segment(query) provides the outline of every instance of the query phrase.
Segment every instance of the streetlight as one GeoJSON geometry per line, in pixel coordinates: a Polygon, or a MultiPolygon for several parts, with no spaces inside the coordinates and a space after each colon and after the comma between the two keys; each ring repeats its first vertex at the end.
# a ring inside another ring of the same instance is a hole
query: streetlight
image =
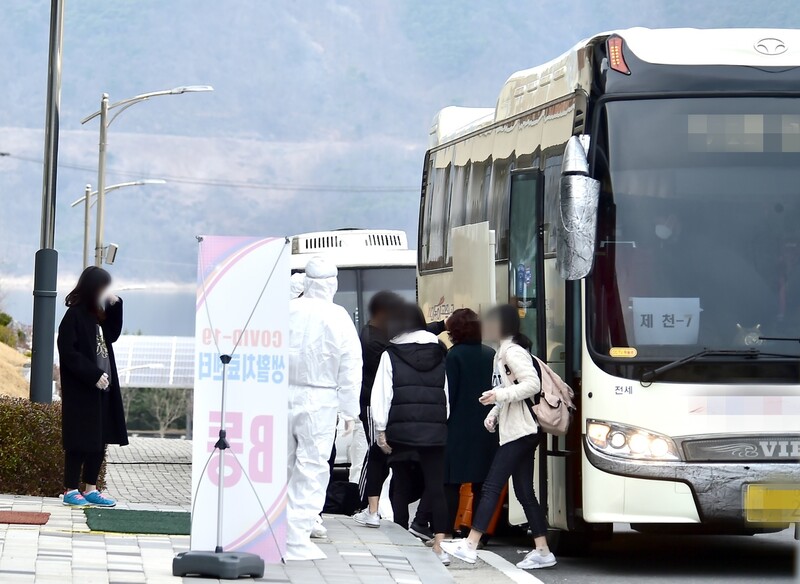
{"type": "MultiPolygon", "coordinates": [[[[87,184],[85,188],[85,195],[71,203],[72,208],[84,201],[84,230],[83,253],[83,268],[89,267],[90,226],[90,208],[97,201],[91,198],[98,194],[98,191],[91,191],[91,185],[87,184]]],[[[144,179],[140,180],[121,183],[109,186],[105,188],[105,193],[127,187],[155,184],[164,184],[167,182],[162,179],[144,179]]]]}
{"type": "Polygon", "coordinates": [[[175,95],[196,92],[208,92],[214,90],[210,85],[178,86],[172,89],[152,92],[142,94],[110,104],[108,94],[104,93],[101,98],[100,110],[84,118],[80,123],[84,124],[99,116],[100,120],[100,129],[97,192],[97,218],[95,252],[95,266],[102,266],[104,218],[105,174],[107,135],[108,127],[126,110],[136,104],[158,96],[175,95]],[[116,109],[118,110],[109,120],[108,116],[109,112],[116,109]]]}
{"type": "Polygon", "coordinates": [[[52,372],[54,349],[52,340],[55,332],[55,309],[56,305],[58,254],[55,248],[55,226],[57,167],[59,131],[64,10],[64,0],[51,0],[45,130],[44,137],[44,154],[42,200],[40,227],[40,249],[36,252],[34,268],[33,340],[30,396],[31,402],[48,403],[52,402],[52,372]]]}

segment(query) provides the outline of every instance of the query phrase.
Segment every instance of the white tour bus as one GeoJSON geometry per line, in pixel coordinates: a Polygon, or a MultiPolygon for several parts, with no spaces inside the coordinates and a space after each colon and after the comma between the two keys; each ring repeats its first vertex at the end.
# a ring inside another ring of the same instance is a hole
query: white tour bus
{"type": "MultiPolygon", "coordinates": [[[[577,393],[578,414],[567,438],[548,437],[538,460],[535,482],[552,527],[561,533],[608,534],[614,521],[652,529],[655,524],[700,524],[709,531],[755,532],[773,515],[759,514],[758,497],[790,484],[789,496],[797,499],[800,480],[800,101],[800,30],[649,30],[640,28],[596,35],[549,63],[513,74],[502,87],[495,109],[444,108],[433,121],[423,172],[418,249],[418,300],[429,319],[440,319],[462,305],[478,310],[499,301],[516,305],[537,354],[563,375],[577,393]]],[[[510,521],[518,525],[526,521],[514,498],[510,497],[510,521]]]]}
{"type": "Polygon", "coordinates": [[[309,259],[316,256],[324,256],[336,264],[339,270],[339,287],[334,301],[347,309],[359,331],[366,322],[366,311],[370,298],[379,290],[393,290],[411,302],[416,298],[416,252],[409,249],[406,233],[400,230],[362,229],[343,229],[339,230],[301,234],[292,237],[291,273],[303,272],[309,259]]]}

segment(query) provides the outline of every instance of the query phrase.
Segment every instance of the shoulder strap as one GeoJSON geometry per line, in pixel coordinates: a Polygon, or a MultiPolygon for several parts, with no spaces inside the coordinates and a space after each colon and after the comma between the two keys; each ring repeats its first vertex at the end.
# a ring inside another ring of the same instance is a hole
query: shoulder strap
{"type": "MultiPolygon", "coordinates": [[[[535,421],[537,419],[533,409],[535,404],[539,402],[541,398],[541,392],[532,398],[525,398],[525,402],[529,408],[535,421]]],[[[542,382],[542,372],[541,367],[537,359],[532,355],[528,355],[531,357],[532,363],[540,380],[540,385],[542,382]]],[[[513,374],[506,362],[502,360],[503,365],[505,372],[508,377],[513,379],[513,384],[518,384],[519,382],[513,374]]]]}

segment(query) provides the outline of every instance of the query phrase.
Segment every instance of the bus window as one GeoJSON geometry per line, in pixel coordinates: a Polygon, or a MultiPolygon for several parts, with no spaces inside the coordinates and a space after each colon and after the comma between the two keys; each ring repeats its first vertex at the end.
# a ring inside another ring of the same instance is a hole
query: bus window
{"type": "Polygon", "coordinates": [[[434,168],[429,172],[424,212],[425,211],[420,269],[436,269],[444,266],[445,252],[445,237],[447,229],[447,215],[449,208],[449,197],[450,191],[449,186],[450,164],[445,168],[434,168]]]}
{"type": "Polygon", "coordinates": [[[544,357],[541,351],[539,323],[541,316],[538,312],[542,306],[540,274],[541,254],[538,227],[540,223],[540,212],[537,200],[538,170],[513,175],[511,180],[510,211],[509,302],[518,308],[521,319],[522,330],[534,343],[532,353],[544,357]]]}
{"type": "Polygon", "coordinates": [[[556,253],[556,227],[558,223],[560,210],[559,205],[559,193],[561,173],[562,155],[554,156],[550,155],[545,159],[544,178],[544,245],[543,254],[547,255],[556,253]]]}
{"type": "Polygon", "coordinates": [[[473,162],[470,173],[468,194],[467,195],[467,223],[470,224],[482,222],[487,220],[487,204],[489,191],[491,172],[491,158],[485,162],[473,162]]]}
{"type": "MultiPolygon", "coordinates": [[[[392,290],[409,302],[416,302],[416,271],[412,266],[403,268],[365,268],[361,269],[362,285],[362,306],[366,310],[373,295],[382,290],[392,290]]],[[[368,317],[365,313],[363,321],[365,324],[368,317]]]]}
{"type": "Polygon", "coordinates": [[[445,233],[447,229],[447,214],[449,203],[449,184],[450,166],[434,169],[431,192],[430,215],[430,228],[428,239],[426,269],[433,269],[444,267],[445,247],[445,233]]]}
{"type": "Polygon", "coordinates": [[[339,269],[338,276],[338,290],[334,297],[334,302],[339,305],[345,308],[357,326],[363,325],[364,320],[359,318],[358,303],[357,269],[339,269]]]}
{"type": "Polygon", "coordinates": [[[490,218],[490,228],[495,230],[496,252],[496,259],[508,259],[509,187],[509,176],[514,159],[513,156],[506,159],[496,160],[494,164],[492,187],[490,202],[491,213],[490,218]]]}
{"type": "Polygon", "coordinates": [[[465,225],[467,213],[467,195],[469,175],[469,166],[455,167],[453,179],[450,222],[451,228],[465,225]]]}
{"type": "Polygon", "coordinates": [[[432,156],[426,173],[427,181],[425,184],[424,198],[420,210],[422,227],[420,235],[418,257],[418,263],[421,269],[425,269],[427,265],[430,245],[431,221],[431,214],[433,198],[433,183],[434,179],[433,164],[433,158],[432,156]]]}
{"type": "Polygon", "coordinates": [[[446,266],[452,266],[452,249],[450,243],[450,232],[452,228],[462,226],[466,224],[467,205],[467,195],[469,175],[469,166],[455,167],[452,173],[450,206],[448,232],[447,235],[447,257],[446,266]]]}

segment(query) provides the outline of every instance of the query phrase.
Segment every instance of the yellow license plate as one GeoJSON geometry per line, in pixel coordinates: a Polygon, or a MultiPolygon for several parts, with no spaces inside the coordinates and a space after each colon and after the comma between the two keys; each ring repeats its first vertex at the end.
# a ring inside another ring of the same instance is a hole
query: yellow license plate
{"type": "Polygon", "coordinates": [[[800,523],[800,485],[777,485],[751,484],[746,486],[744,496],[744,503],[745,515],[747,522],[758,523],[800,523]]]}

